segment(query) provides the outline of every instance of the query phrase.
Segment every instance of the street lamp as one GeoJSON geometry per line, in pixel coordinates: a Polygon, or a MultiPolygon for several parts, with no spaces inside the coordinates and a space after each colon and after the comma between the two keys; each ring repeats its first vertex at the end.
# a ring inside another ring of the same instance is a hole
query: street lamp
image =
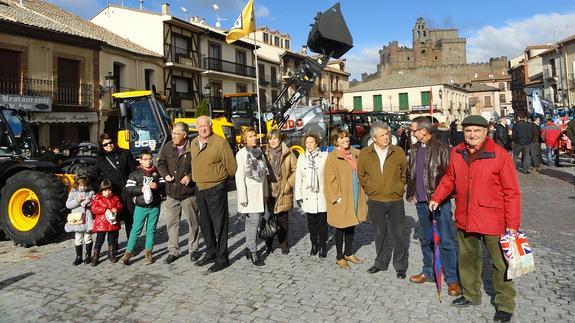
{"type": "Polygon", "coordinates": [[[108,72],[108,73],[105,77],[105,86],[110,94],[110,108],[112,105],[112,90],[114,89],[115,85],[115,81],[112,72],[108,72]]]}

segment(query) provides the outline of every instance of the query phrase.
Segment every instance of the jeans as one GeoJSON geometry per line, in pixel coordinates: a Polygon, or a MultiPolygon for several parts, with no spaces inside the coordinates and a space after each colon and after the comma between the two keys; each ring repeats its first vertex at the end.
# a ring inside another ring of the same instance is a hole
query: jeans
{"type": "Polygon", "coordinates": [[[262,217],[262,213],[250,213],[245,215],[245,233],[246,247],[250,252],[255,253],[257,252],[257,230],[259,226],[262,217]]]}
{"type": "Polygon", "coordinates": [[[549,166],[553,165],[552,164],[553,159],[554,160],[555,166],[559,166],[559,148],[547,147],[547,161],[549,166]],[[555,161],[554,159],[555,156],[555,161]]]}
{"type": "MultiPolygon", "coordinates": [[[[456,283],[459,281],[457,273],[457,250],[454,239],[454,233],[451,209],[451,201],[441,204],[440,214],[436,218],[437,227],[441,237],[440,244],[440,252],[441,264],[445,274],[445,281],[448,283],[456,283]]],[[[423,266],[422,273],[427,277],[434,277],[433,263],[434,251],[434,245],[432,233],[432,215],[428,208],[427,202],[418,202],[416,205],[421,231],[420,241],[423,257],[423,266]]]]}
{"type": "Polygon", "coordinates": [[[133,252],[135,248],[137,240],[145,225],[146,227],[146,232],[145,249],[150,251],[153,249],[154,241],[154,236],[159,218],[160,210],[160,206],[147,208],[145,207],[135,206],[133,227],[132,228],[126,249],[129,252],[133,252]]]}

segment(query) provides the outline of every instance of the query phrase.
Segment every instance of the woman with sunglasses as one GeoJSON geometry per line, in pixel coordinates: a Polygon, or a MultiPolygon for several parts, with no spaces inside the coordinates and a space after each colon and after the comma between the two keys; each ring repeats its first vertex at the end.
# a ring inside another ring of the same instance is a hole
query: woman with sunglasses
{"type": "MultiPolygon", "coordinates": [[[[124,207],[122,211],[119,215],[120,220],[124,221],[127,238],[129,237],[133,221],[133,204],[126,201],[126,197],[124,193],[124,189],[129,175],[136,167],[137,163],[129,150],[117,148],[111,136],[105,133],[99,136],[99,152],[92,177],[99,180],[96,182],[101,182],[108,179],[112,184],[112,192],[119,197],[124,207]]],[[[114,254],[119,250],[117,244],[114,248],[114,254]]]]}

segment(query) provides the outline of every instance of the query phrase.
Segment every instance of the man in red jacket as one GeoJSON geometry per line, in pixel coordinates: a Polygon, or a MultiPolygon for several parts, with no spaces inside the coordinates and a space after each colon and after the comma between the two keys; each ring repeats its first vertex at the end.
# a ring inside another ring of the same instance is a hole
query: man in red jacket
{"type": "Polygon", "coordinates": [[[546,145],[547,149],[547,154],[548,166],[552,166],[553,157],[555,154],[555,166],[559,168],[559,138],[561,134],[561,130],[559,126],[554,123],[552,119],[548,119],[547,123],[542,130],[542,138],[546,145]]]}
{"type": "Polygon", "coordinates": [[[434,211],[441,202],[455,192],[455,216],[458,233],[459,254],[458,259],[460,281],[463,291],[463,296],[454,300],[451,305],[458,307],[481,304],[481,287],[482,253],[481,240],[485,245],[493,265],[492,284],[496,294],[495,298],[496,310],[494,321],[507,322],[511,320],[515,307],[515,299],[516,292],[511,281],[505,279],[507,266],[502,254],[498,238],[508,230],[512,235],[519,229],[521,217],[519,184],[513,160],[506,151],[487,136],[488,122],[482,116],[472,115],[463,119],[464,135],[465,141],[452,148],[449,163],[445,174],[431,198],[429,208],[434,211]]]}

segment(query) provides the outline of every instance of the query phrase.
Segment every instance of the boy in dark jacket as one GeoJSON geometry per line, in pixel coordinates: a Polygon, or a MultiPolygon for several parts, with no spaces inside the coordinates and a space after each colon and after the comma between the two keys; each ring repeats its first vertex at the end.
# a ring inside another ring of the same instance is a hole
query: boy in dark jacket
{"type": "Polygon", "coordinates": [[[152,250],[154,242],[154,235],[159,217],[161,198],[160,193],[164,186],[164,181],[157,169],[153,164],[153,158],[152,154],[148,149],[141,152],[140,166],[129,174],[126,187],[127,198],[131,198],[135,205],[133,230],[131,231],[125,253],[121,260],[124,265],[129,265],[137,239],[147,221],[146,231],[145,256],[145,264],[153,264],[152,254],[152,250]]]}

